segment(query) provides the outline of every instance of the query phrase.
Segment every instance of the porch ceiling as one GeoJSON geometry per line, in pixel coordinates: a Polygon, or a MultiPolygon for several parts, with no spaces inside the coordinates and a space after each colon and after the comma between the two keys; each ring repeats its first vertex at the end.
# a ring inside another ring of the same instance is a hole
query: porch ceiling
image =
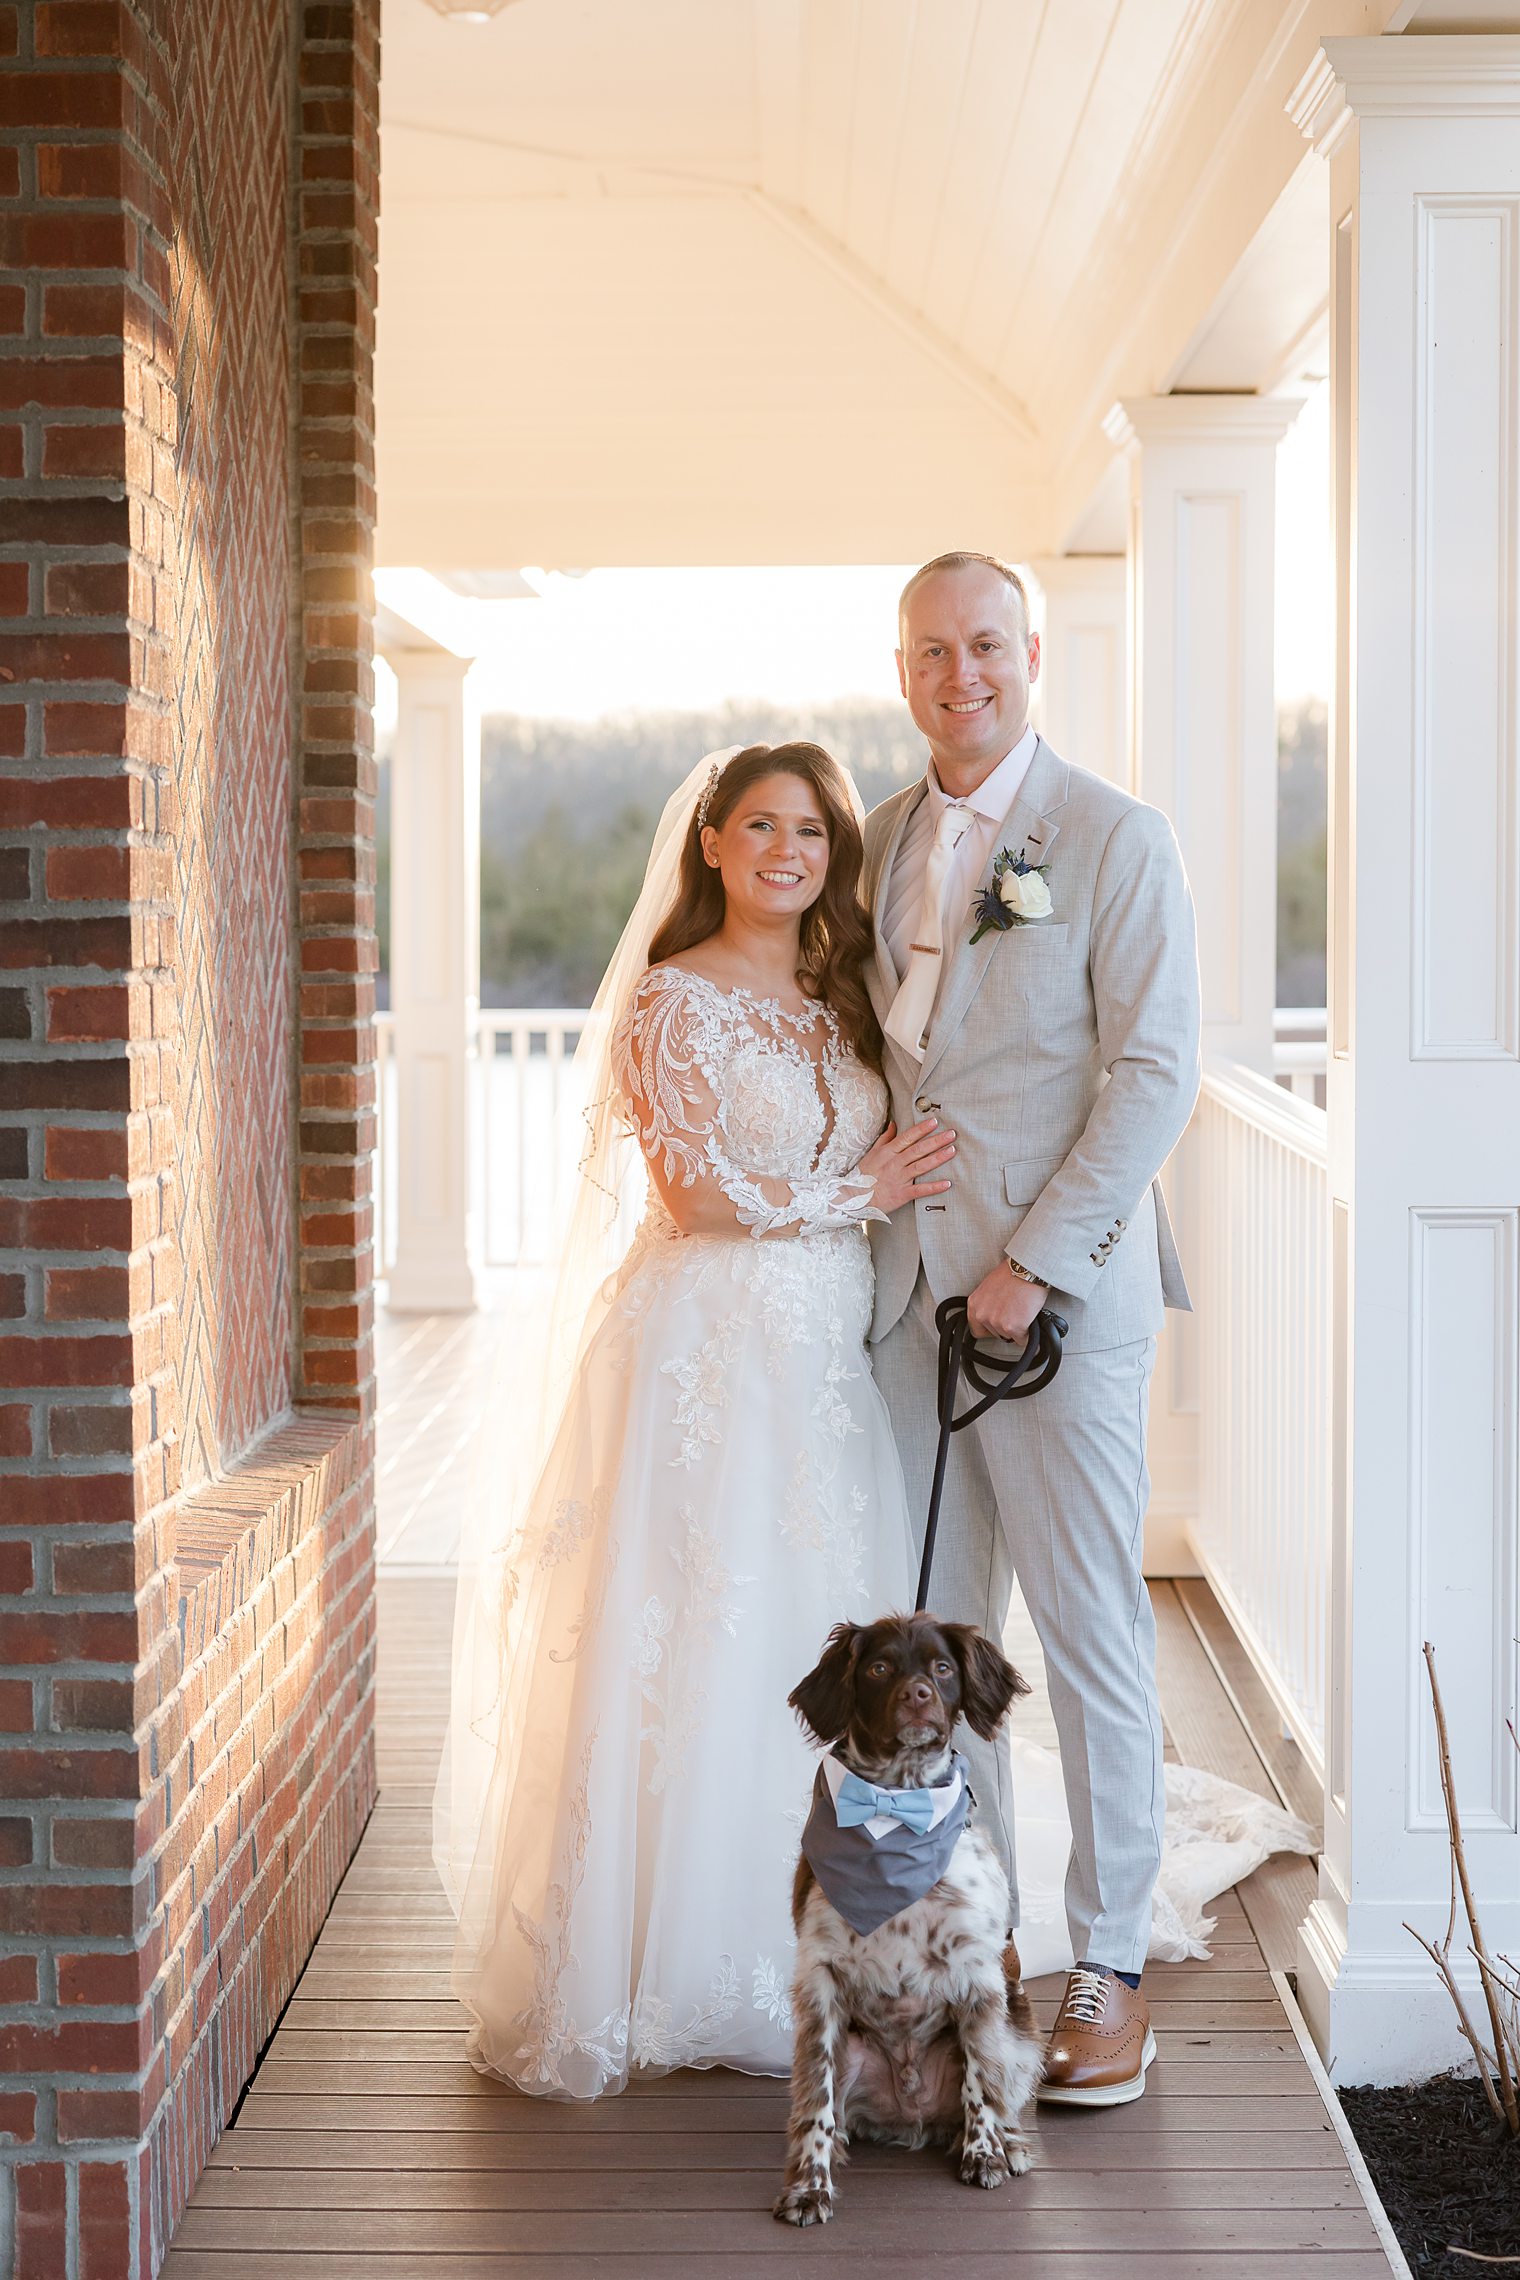
{"type": "Polygon", "coordinates": [[[647,0],[518,0],[485,25],[444,21],[424,0],[388,0],[384,27],[382,289],[377,378],[382,562],[451,565],[900,560],[960,542],[1031,554],[1060,549],[1090,506],[1110,456],[1099,422],[1115,396],[1183,385],[1272,387],[1324,296],[1304,222],[1303,145],[1282,107],[1323,33],[1378,31],[1388,0],[1325,0],[1307,29],[1301,0],[647,0]]]}

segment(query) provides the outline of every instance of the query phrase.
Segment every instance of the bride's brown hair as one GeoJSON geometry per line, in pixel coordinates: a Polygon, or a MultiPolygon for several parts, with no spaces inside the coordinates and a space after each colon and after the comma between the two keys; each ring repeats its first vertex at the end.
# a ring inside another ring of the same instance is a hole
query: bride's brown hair
{"type": "Polygon", "coordinates": [[[861,833],[840,766],[824,748],[810,742],[794,741],[775,746],[755,745],[740,751],[722,767],[700,822],[695,811],[681,850],[680,874],[674,901],[654,934],[649,951],[650,966],[677,956],[712,936],[724,921],[725,895],[720,872],[706,862],[701,845],[702,827],[722,828],[746,790],[769,775],[786,774],[800,779],[815,793],[828,826],[829,858],[823,891],[801,918],[798,982],[804,993],[829,1005],[856,1055],[873,1067],[881,1067],[882,1035],[865,986],[864,967],[872,951],[871,923],[858,894],[864,853],[861,833]]]}

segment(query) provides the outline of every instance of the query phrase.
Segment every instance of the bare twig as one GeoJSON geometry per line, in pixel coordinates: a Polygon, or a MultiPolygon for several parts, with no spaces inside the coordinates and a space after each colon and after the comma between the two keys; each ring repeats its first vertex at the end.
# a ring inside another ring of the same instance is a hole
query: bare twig
{"type": "Polygon", "coordinates": [[[1454,2244],[1447,2244],[1447,2253],[1456,2256],[1490,2265],[1509,2265],[1520,2264],[1520,2255],[1497,2255],[1474,2251],[1454,2244]]]}
{"type": "Polygon", "coordinates": [[[1517,1996],[1520,1992],[1497,1966],[1503,1964],[1507,1969],[1514,1970],[1507,1958],[1499,1957],[1496,1962],[1470,1948],[1477,1963],[1486,1993],[1490,1998],[1491,2017],[1497,2011],[1501,2034],[1512,2070],[1520,2073],[1520,2040],[1517,2036],[1517,1996]]]}
{"type": "MultiPolygon", "coordinates": [[[[1520,2107],[1498,2004],[1487,1966],[1487,1953],[1470,1885],[1456,1797],[1444,1705],[1436,1673],[1434,1645],[1427,1641],[1423,1649],[1431,1693],[1438,1745],[1442,1790],[1452,1855],[1474,1953],[1479,1965],[1483,1992],[1491,2027],[1502,2117],[1511,2136],[1520,2137],[1520,2107]]],[[[1454,1980],[1448,1966],[1443,1972],[1449,1989],[1454,1992],[1454,1980]]]]}
{"type": "Polygon", "coordinates": [[[1514,2136],[1520,2136],[1520,2099],[1515,2093],[1515,2070],[1520,2070],[1520,2051],[1513,2048],[1513,2000],[1511,1996],[1511,2020],[1504,2020],[1493,1970],[1472,1895],[1452,1767],[1452,1743],[1447,1732],[1447,1715],[1436,1676],[1436,1648],[1424,1641],[1424,1666],[1431,1681],[1431,1709],[1436,1717],[1436,1743],[1440,1752],[1440,1798],[1447,1814],[1447,1839],[1452,1850],[1452,1911],[1447,1918],[1447,1935],[1439,1947],[1408,1924],[1403,1928],[1423,1946],[1453,2001],[1461,2030],[1479,2064],[1479,2074],[1494,2117],[1514,2136]],[[1493,2050],[1486,2050],[1470,2020],[1452,1969],[1452,1937],[1456,1928],[1456,1893],[1460,1889],[1464,1907],[1493,2039],[1493,2050]]]}
{"type": "Polygon", "coordinates": [[[1407,1923],[1403,1926],[1430,1957],[1440,1976],[1457,2014],[1460,2031],[1472,2050],[1478,2066],[1479,2079],[1495,2120],[1502,2126],[1506,2124],[1505,2112],[1494,2086],[1495,2059],[1477,2033],[1452,1970],[1447,1949],[1437,1946],[1407,1923]]]}

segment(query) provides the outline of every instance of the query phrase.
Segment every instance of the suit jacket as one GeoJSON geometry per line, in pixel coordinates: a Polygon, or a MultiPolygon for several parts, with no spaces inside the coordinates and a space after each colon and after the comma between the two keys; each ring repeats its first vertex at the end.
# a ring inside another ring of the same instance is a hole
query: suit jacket
{"type": "MultiPolygon", "coordinates": [[[[997,844],[1047,866],[1052,916],[969,941],[975,925],[969,910],[946,914],[944,975],[921,1066],[887,1039],[884,1066],[899,1130],[932,1113],[957,1133],[952,1190],[871,1226],[877,1285],[873,1338],[880,1339],[905,1312],[921,1263],[935,1300],[971,1291],[1003,1253],[1046,1279],[1070,1324],[1069,1351],[1101,1349],[1156,1333],[1166,1307],[1191,1307],[1157,1174],[1188,1124],[1200,1083],[1200,996],[1193,908],[1179,850],[1165,815],[1062,759],[1041,738],[997,844]]],[[[876,959],[867,976],[877,1015],[884,1018],[900,981],[880,926],[887,879],[907,819],[927,791],[922,781],[879,805],[866,820],[864,890],[876,923],[876,959]]],[[[993,882],[991,858],[979,884],[993,882]]]]}

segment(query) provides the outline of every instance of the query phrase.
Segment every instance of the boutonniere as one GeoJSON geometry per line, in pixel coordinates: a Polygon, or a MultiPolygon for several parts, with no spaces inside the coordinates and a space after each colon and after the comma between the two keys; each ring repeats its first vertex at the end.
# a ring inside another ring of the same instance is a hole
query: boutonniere
{"type": "Polygon", "coordinates": [[[1006,847],[995,855],[993,884],[981,890],[973,900],[972,913],[977,923],[970,942],[973,946],[989,931],[1003,931],[1049,918],[1053,905],[1046,879],[1049,865],[1030,865],[1023,847],[1016,857],[1006,847]]]}

